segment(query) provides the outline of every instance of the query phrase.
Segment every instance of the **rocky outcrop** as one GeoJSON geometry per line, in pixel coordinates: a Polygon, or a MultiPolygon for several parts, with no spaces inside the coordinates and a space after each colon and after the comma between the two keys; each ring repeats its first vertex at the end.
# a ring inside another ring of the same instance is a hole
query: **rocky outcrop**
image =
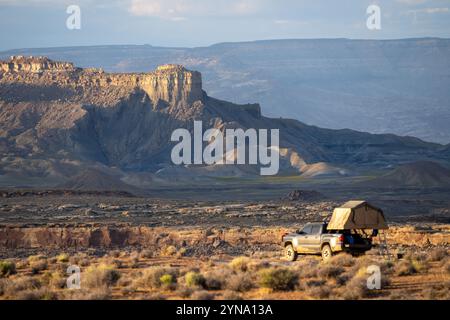
{"type": "Polygon", "coordinates": [[[37,57],[11,56],[10,61],[0,61],[0,71],[9,73],[24,72],[38,73],[45,72],[70,72],[75,70],[74,64],[67,62],[59,62],[53,61],[45,57],[37,57]]]}
{"type": "Polygon", "coordinates": [[[140,89],[146,92],[153,102],[157,103],[160,99],[170,105],[176,105],[180,103],[190,104],[203,98],[201,73],[190,71],[179,65],[164,65],[157,68],[154,72],[139,74],[114,74],[106,73],[99,69],[85,69],[75,68],[72,63],[53,61],[44,57],[32,57],[12,56],[9,61],[0,61],[0,72],[5,73],[1,77],[3,83],[18,83],[51,86],[66,87],[70,89],[88,91],[114,88],[129,89],[127,90],[140,89]]]}
{"type": "MultiPolygon", "coordinates": [[[[80,69],[67,62],[57,62],[44,58],[15,57],[0,63],[0,153],[4,155],[0,161],[0,184],[11,186],[11,181],[18,185],[30,185],[30,178],[39,186],[43,186],[45,176],[55,186],[63,183],[96,163],[127,172],[157,172],[171,167],[170,153],[174,143],[170,141],[171,132],[180,127],[193,131],[193,120],[202,120],[204,129],[214,127],[223,130],[230,128],[280,129],[280,172],[313,176],[325,174],[339,176],[342,168],[359,166],[378,167],[416,160],[449,160],[441,145],[427,143],[415,138],[390,135],[374,135],[348,130],[329,130],[307,125],[295,120],[263,117],[259,104],[238,105],[209,97],[202,89],[202,78],[199,72],[188,70],[179,65],[164,65],[149,73],[107,73],[99,69],[80,69]]],[[[258,171],[253,167],[222,171],[226,175],[253,174],[258,171]]],[[[203,170],[207,176],[209,171],[220,172],[220,165],[203,170]]],[[[191,168],[177,167],[183,177],[191,168]]]]}

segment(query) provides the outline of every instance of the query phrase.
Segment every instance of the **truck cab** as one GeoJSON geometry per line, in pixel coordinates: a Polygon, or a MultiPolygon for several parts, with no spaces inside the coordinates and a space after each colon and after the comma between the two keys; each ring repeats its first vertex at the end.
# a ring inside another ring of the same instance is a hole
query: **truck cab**
{"type": "Polygon", "coordinates": [[[308,223],[302,228],[293,233],[284,234],[282,238],[285,254],[285,258],[290,261],[294,261],[299,254],[321,254],[324,261],[327,260],[334,254],[344,251],[348,252],[354,255],[360,254],[372,248],[372,242],[370,236],[360,234],[354,230],[343,230],[335,231],[327,229],[327,223],[323,222],[316,222],[312,223],[308,223]]]}

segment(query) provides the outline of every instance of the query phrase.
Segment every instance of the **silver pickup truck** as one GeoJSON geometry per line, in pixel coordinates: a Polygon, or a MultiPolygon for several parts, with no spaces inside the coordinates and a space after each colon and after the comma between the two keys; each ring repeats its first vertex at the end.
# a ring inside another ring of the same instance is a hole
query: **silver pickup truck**
{"type": "Polygon", "coordinates": [[[299,254],[321,254],[324,261],[327,260],[334,254],[340,252],[347,252],[353,255],[360,255],[372,248],[372,242],[371,237],[366,237],[360,234],[347,230],[333,231],[327,230],[327,224],[322,222],[316,223],[307,223],[302,229],[292,233],[282,235],[282,243],[284,247],[284,254],[286,259],[294,262],[299,254]]]}

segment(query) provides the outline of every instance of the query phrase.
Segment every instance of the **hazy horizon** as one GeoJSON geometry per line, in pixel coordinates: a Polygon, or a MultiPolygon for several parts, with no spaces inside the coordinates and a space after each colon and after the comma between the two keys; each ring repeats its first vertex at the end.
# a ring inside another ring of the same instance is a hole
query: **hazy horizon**
{"type": "Polygon", "coordinates": [[[402,0],[388,1],[384,0],[372,1],[348,0],[338,3],[321,0],[315,2],[287,0],[281,3],[271,0],[116,0],[109,1],[99,0],[58,1],[54,0],[0,0],[0,35],[3,40],[0,44],[1,51],[23,48],[41,48],[124,44],[149,44],[154,46],[196,48],[218,43],[281,39],[352,39],[385,40],[429,37],[450,38],[450,6],[447,0],[402,0]],[[380,29],[370,31],[366,26],[368,6],[376,4],[380,10],[380,29]],[[71,14],[66,12],[72,4],[80,8],[80,29],[71,30],[67,28],[66,23],[71,14]]]}
{"type": "Polygon", "coordinates": [[[273,41],[301,41],[308,40],[315,41],[338,40],[361,41],[397,41],[406,40],[429,39],[450,40],[450,37],[441,37],[426,36],[422,37],[393,38],[378,39],[360,38],[348,38],[344,37],[340,38],[280,38],[260,39],[236,41],[216,42],[200,46],[169,46],[147,43],[117,43],[86,45],[80,44],[82,45],[54,46],[32,47],[21,47],[6,49],[0,51],[4,53],[9,51],[22,50],[45,49],[68,48],[98,47],[107,47],[140,46],[148,46],[156,48],[175,49],[179,48],[188,49],[205,48],[220,45],[238,43],[270,42],[273,41]]]}

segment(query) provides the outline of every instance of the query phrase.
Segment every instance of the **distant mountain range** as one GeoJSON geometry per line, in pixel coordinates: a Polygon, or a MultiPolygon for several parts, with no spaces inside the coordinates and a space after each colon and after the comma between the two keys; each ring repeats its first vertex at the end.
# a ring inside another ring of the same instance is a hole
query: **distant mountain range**
{"type": "Polygon", "coordinates": [[[347,128],[374,133],[391,133],[418,137],[424,140],[446,144],[450,141],[450,39],[422,38],[397,40],[359,40],[337,39],[307,40],[281,40],[218,44],[207,47],[191,48],[166,48],[147,45],[137,46],[104,46],[13,50],[0,53],[0,58],[6,58],[12,55],[44,55],[57,60],[72,61],[80,67],[100,67],[111,72],[147,72],[162,64],[175,63],[202,72],[205,90],[212,96],[236,103],[258,102],[267,116],[294,118],[308,124],[329,128],[342,129],[347,128]]]}
{"type": "Polygon", "coordinates": [[[436,163],[428,161],[419,161],[411,163],[405,164],[399,166],[393,170],[371,181],[364,182],[365,185],[381,187],[395,188],[400,187],[421,187],[425,188],[436,187],[450,187],[450,169],[444,167],[436,163]]]}
{"type": "Polygon", "coordinates": [[[310,126],[296,120],[264,117],[258,104],[238,105],[210,97],[203,89],[201,74],[178,65],[164,65],[149,73],[109,73],[96,69],[82,69],[68,62],[56,62],[43,57],[16,57],[0,63],[0,151],[3,156],[0,161],[0,186],[56,186],[84,188],[84,180],[103,189],[108,186],[145,187],[152,181],[194,181],[203,177],[215,177],[228,176],[239,177],[257,175],[256,167],[249,166],[174,166],[169,157],[174,144],[169,140],[174,129],[185,128],[192,131],[194,120],[202,120],[205,128],[212,127],[222,130],[230,128],[280,129],[281,175],[303,175],[309,178],[320,176],[338,176],[354,174],[361,170],[378,169],[419,160],[449,162],[449,147],[410,137],[402,137],[390,134],[377,135],[350,130],[333,130],[310,126]],[[105,174],[113,178],[105,178],[105,174]]]}

